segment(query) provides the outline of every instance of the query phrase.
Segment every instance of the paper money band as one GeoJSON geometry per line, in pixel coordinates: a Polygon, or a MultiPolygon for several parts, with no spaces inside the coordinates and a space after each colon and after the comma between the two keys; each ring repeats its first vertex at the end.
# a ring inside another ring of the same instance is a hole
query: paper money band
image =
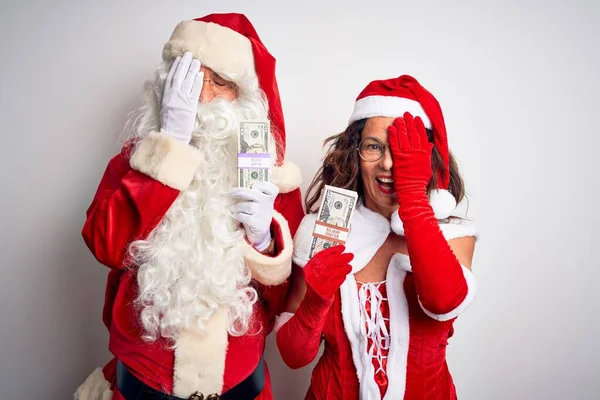
{"type": "Polygon", "coordinates": [[[271,168],[271,159],[269,153],[256,153],[258,154],[250,153],[238,153],[238,169],[267,169],[271,168]]]}
{"type": "Polygon", "coordinates": [[[335,242],[339,244],[342,244],[346,242],[349,234],[349,229],[325,223],[320,221],[316,221],[313,236],[326,240],[335,242]]]}

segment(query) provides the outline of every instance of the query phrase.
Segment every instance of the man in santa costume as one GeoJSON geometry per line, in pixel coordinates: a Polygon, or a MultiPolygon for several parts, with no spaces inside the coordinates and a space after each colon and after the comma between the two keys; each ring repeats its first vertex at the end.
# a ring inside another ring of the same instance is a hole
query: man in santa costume
{"type": "Polygon", "coordinates": [[[291,270],[292,238],[302,218],[299,169],[285,160],[285,129],[275,72],[275,59],[270,55],[246,16],[238,14],[215,14],[179,23],[163,49],[163,59],[154,78],[146,83],[144,104],[129,119],[121,152],[110,161],[88,212],[83,231],[85,242],[98,261],[110,268],[107,285],[103,319],[110,333],[109,348],[114,357],[102,370],[98,369],[76,390],[75,399],[272,399],[269,374],[262,358],[265,342],[287,293],[287,279],[291,270]],[[237,188],[237,138],[242,120],[264,120],[269,119],[276,149],[270,182],[257,183],[251,188],[237,188]]]}

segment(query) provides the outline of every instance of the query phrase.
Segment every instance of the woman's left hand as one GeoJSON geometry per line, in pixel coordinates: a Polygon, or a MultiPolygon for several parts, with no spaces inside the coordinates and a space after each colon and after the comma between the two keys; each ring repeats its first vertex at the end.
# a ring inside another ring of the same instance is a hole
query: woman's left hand
{"type": "Polygon", "coordinates": [[[432,165],[431,156],[433,145],[428,140],[426,129],[420,117],[414,118],[408,111],[403,117],[399,117],[395,119],[393,124],[388,127],[389,140],[390,150],[392,154],[393,164],[392,169],[395,189],[399,200],[403,197],[409,196],[413,193],[426,194],[426,188],[432,176],[432,165]]]}

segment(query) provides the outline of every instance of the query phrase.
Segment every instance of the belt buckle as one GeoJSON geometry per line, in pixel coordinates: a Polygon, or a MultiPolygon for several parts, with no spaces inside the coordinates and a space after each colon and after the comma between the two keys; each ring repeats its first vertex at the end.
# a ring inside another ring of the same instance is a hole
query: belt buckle
{"type": "Polygon", "coordinates": [[[220,396],[218,394],[214,393],[209,395],[205,398],[203,394],[198,391],[197,391],[190,395],[188,399],[189,400],[220,400],[220,396]]]}
{"type": "Polygon", "coordinates": [[[204,396],[203,394],[198,392],[199,391],[195,391],[193,394],[188,397],[188,400],[204,400],[204,396]]]}

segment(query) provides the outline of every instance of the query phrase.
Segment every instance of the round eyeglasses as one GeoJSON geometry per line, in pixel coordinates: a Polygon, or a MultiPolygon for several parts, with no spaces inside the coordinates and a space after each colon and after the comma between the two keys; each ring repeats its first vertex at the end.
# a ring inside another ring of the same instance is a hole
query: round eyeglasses
{"type": "Polygon", "coordinates": [[[215,79],[204,79],[203,82],[208,83],[210,90],[214,96],[221,96],[225,94],[229,91],[235,91],[237,87],[235,83],[225,80],[219,77],[215,79]]]}
{"type": "Polygon", "coordinates": [[[359,156],[366,162],[373,162],[377,161],[381,159],[385,153],[386,149],[389,145],[384,143],[377,138],[373,137],[368,137],[363,139],[358,146],[357,151],[359,152],[359,156]]]}

